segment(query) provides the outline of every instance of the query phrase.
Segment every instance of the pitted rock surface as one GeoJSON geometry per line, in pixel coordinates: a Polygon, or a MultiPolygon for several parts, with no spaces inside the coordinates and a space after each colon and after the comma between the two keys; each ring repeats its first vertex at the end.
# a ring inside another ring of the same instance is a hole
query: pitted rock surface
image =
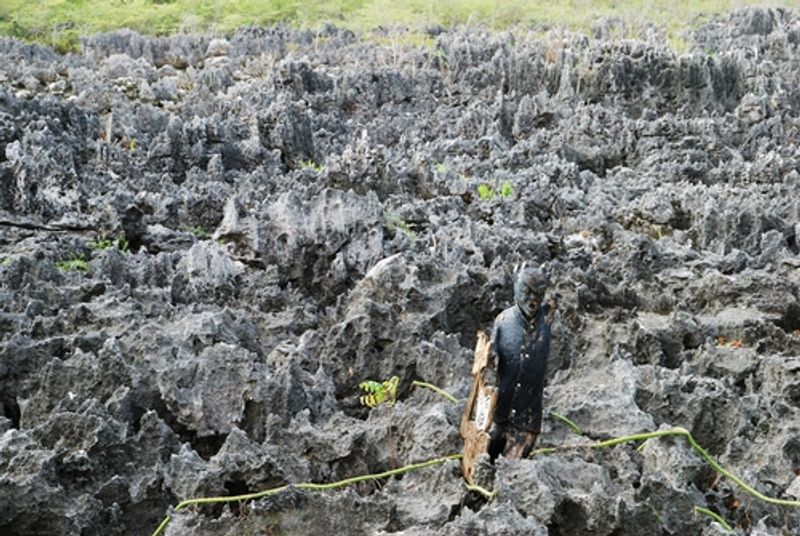
{"type": "MultiPolygon", "coordinates": [[[[149,535],[178,501],[197,496],[242,494],[288,483],[328,482],[458,452],[461,407],[410,383],[421,378],[466,399],[475,335],[512,303],[513,269],[516,263],[546,264],[558,300],[544,408],[574,419],[592,440],[681,425],[726,467],[770,497],[797,497],[800,460],[800,205],[800,12],[752,8],[721,16],[688,33],[683,54],[668,48],[664,34],[649,26],[629,40],[616,21],[599,22],[588,36],[561,31],[492,33],[473,28],[441,29],[432,48],[388,45],[329,25],[317,32],[281,28],[244,28],[229,36],[146,37],[127,30],[83,38],[81,53],[62,56],[43,46],[0,38],[0,465],[0,534],[149,535]],[[399,403],[369,410],[358,403],[360,381],[400,376],[399,403]]],[[[323,493],[295,489],[246,504],[193,508],[175,512],[166,534],[607,534],[718,534],[720,527],[693,507],[716,510],[743,534],[771,535],[800,533],[800,513],[755,501],[709,469],[681,439],[661,439],[599,451],[571,451],[479,468],[480,483],[499,492],[489,504],[464,488],[456,461],[392,479],[323,493]]],[[[556,420],[547,420],[538,447],[582,441],[556,420]]]]}

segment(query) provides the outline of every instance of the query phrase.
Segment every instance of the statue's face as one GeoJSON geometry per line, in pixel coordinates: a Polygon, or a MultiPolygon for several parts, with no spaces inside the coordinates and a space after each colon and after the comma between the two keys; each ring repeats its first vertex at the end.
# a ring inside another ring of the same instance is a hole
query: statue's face
{"type": "Polygon", "coordinates": [[[525,316],[530,319],[533,318],[536,312],[543,302],[548,283],[548,279],[547,275],[543,270],[536,268],[523,268],[517,275],[514,290],[515,302],[525,316]]]}

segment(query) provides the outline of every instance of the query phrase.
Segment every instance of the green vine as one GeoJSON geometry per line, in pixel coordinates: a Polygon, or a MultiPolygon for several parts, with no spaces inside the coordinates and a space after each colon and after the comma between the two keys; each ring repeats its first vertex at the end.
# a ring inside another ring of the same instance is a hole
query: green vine
{"type": "MultiPolygon", "coordinates": [[[[223,497],[211,497],[195,498],[182,501],[173,509],[177,512],[190,506],[200,505],[217,504],[255,500],[276,494],[291,488],[315,491],[323,491],[340,488],[366,481],[378,480],[441,464],[451,460],[461,460],[462,454],[453,454],[446,456],[412,464],[398,468],[378,473],[357,476],[331,483],[322,484],[314,483],[304,483],[284,485],[254,493],[223,497]]],[[[171,516],[167,515],[151,536],[159,536],[171,521],[171,516]]]]}
{"type": "MultiPolygon", "coordinates": [[[[765,503],[788,507],[800,507],[800,501],[774,498],[763,494],[723,467],[702,447],[696,441],[689,431],[681,427],[671,429],[623,436],[591,444],[575,445],[568,445],[557,447],[550,447],[538,449],[532,452],[530,456],[553,453],[562,451],[588,448],[595,449],[600,449],[634,441],[645,441],[650,439],[671,436],[683,437],[692,449],[696,451],[714,471],[731,481],[743,491],[749,495],[765,503]]],[[[726,530],[733,531],[721,516],[703,507],[695,506],[695,511],[710,516],[720,523],[726,530]]]]}
{"type": "Polygon", "coordinates": [[[549,412],[548,415],[549,417],[561,422],[570,428],[575,434],[579,435],[583,435],[581,428],[573,421],[566,417],[560,414],[553,412],[549,412]]]}
{"type": "MultiPolygon", "coordinates": [[[[388,380],[380,382],[372,380],[367,380],[359,384],[360,388],[367,393],[359,397],[360,403],[366,407],[373,408],[385,403],[390,407],[394,405],[397,399],[397,391],[399,384],[399,376],[393,376],[388,380]]],[[[418,380],[413,380],[412,385],[416,387],[423,387],[431,390],[446,398],[454,404],[458,404],[458,399],[451,394],[440,388],[430,383],[418,380]]]]}
{"type": "Polygon", "coordinates": [[[417,380],[412,381],[412,385],[418,387],[422,387],[430,389],[451,401],[454,404],[458,404],[458,400],[455,396],[432,384],[417,380]]]}
{"type": "MultiPolygon", "coordinates": [[[[788,507],[800,507],[800,501],[774,498],[763,494],[723,467],[702,447],[696,441],[689,431],[680,426],[672,429],[626,435],[590,444],[576,444],[541,448],[533,451],[530,456],[549,454],[570,450],[585,449],[602,449],[626,443],[671,436],[683,437],[688,443],[714,471],[731,481],[743,491],[756,499],[769,504],[788,507]]],[[[365,481],[378,480],[444,463],[448,461],[462,459],[462,454],[452,454],[447,456],[416,463],[379,473],[361,475],[326,484],[310,483],[288,484],[254,493],[224,497],[213,497],[195,498],[182,501],[174,508],[176,512],[191,506],[240,502],[260,499],[292,488],[314,491],[323,491],[340,488],[365,481]]],[[[396,391],[399,380],[396,376],[384,382],[366,381],[359,385],[370,394],[361,397],[362,403],[371,407],[385,402],[392,405],[396,399],[396,391]]],[[[712,518],[727,532],[734,531],[722,516],[704,507],[695,506],[694,511],[712,518]]],[[[439,388],[426,382],[414,380],[412,385],[431,389],[454,403],[459,403],[454,396],[439,388]]],[[[560,414],[550,412],[549,417],[559,420],[569,427],[577,434],[582,434],[580,427],[574,422],[560,414]]],[[[497,495],[497,490],[491,491],[477,485],[466,485],[467,490],[477,492],[490,501],[497,495]]],[[[171,520],[171,516],[167,515],[151,536],[159,536],[171,520]]]]}
{"type": "Polygon", "coordinates": [[[733,530],[729,524],[725,520],[722,516],[708,509],[696,505],[694,509],[696,513],[701,513],[710,517],[720,524],[726,532],[733,532],[733,530]]]}
{"type": "MultiPolygon", "coordinates": [[[[454,454],[448,456],[408,465],[381,473],[362,475],[327,484],[304,483],[285,485],[255,493],[225,497],[213,497],[189,499],[181,502],[175,507],[175,512],[194,505],[216,504],[254,500],[279,493],[290,488],[322,491],[344,487],[363,481],[383,479],[393,476],[443,463],[447,461],[461,459],[462,454],[454,454]]],[[[358,386],[367,393],[359,398],[362,405],[372,408],[384,403],[391,406],[396,402],[399,377],[393,376],[388,380],[381,382],[370,380],[366,380],[358,386]]],[[[414,379],[411,385],[430,389],[456,404],[458,400],[451,394],[432,384],[414,379]]],[[[489,491],[479,486],[468,485],[467,489],[477,492],[490,500],[495,496],[496,492],[489,491]]],[[[157,536],[162,533],[171,520],[171,516],[167,515],[151,536],[157,536]]]]}
{"type": "Polygon", "coordinates": [[[478,485],[472,484],[466,484],[466,489],[470,491],[474,491],[481,494],[488,500],[492,500],[496,496],[498,492],[497,490],[491,491],[478,485]]]}

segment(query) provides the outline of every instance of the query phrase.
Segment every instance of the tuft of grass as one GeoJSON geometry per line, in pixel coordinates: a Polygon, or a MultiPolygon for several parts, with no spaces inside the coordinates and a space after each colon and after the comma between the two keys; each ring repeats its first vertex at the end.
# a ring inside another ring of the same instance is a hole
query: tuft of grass
{"type": "Polygon", "coordinates": [[[123,233],[119,233],[116,239],[111,239],[107,238],[94,240],[88,243],[89,248],[95,251],[102,251],[113,247],[116,245],[118,249],[124,253],[127,253],[129,249],[129,244],[123,233]]]}
{"type": "Polygon", "coordinates": [[[120,232],[117,237],[117,242],[119,250],[125,253],[129,252],[129,242],[126,237],[124,233],[120,232]]]}
{"type": "Polygon", "coordinates": [[[76,30],[68,30],[64,31],[57,31],[52,34],[50,45],[60,54],[76,53],[80,52],[81,46],[79,34],[76,30]]]}
{"type": "Polygon", "coordinates": [[[300,168],[304,170],[311,170],[318,174],[323,174],[326,169],[323,164],[319,164],[311,160],[300,161],[300,168]]]}
{"type": "Polygon", "coordinates": [[[62,271],[76,271],[87,272],[89,268],[89,264],[87,260],[84,259],[82,255],[76,255],[78,254],[72,256],[69,260],[55,262],[55,267],[62,271]]]}
{"type": "Polygon", "coordinates": [[[92,250],[96,251],[100,251],[111,248],[115,244],[114,240],[106,239],[97,239],[99,240],[90,241],[88,245],[92,250]]]}
{"type": "Polygon", "coordinates": [[[8,266],[10,265],[12,261],[11,257],[4,257],[0,262],[0,266],[8,266]]]}

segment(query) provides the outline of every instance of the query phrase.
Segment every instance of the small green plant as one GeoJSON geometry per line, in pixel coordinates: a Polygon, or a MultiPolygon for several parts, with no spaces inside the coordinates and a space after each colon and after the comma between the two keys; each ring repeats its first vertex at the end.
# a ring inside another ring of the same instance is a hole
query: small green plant
{"type": "MultiPolygon", "coordinates": [[[[370,380],[366,380],[359,385],[361,389],[372,394],[361,396],[359,399],[362,405],[372,408],[377,406],[384,402],[391,407],[396,402],[399,379],[396,375],[384,382],[378,382],[370,380]]],[[[458,399],[451,394],[436,386],[430,383],[419,380],[413,380],[411,384],[415,387],[421,387],[429,389],[446,398],[454,404],[458,404],[458,399]]]]}
{"type": "Polygon", "coordinates": [[[489,185],[485,183],[481,183],[477,188],[477,192],[479,197],[482,201],[487,201],[493,199],[495,195],[494,189],[489,185]]]}
{"type": "Polygon", "coordinates": [[[368,394],[362,396],[358,399],[362,405],[373,408],[384,403],[391,407],[395,404],[397,396],[397,390],[399,383],[399,376],[392,376],[388,381],[379,382],[367,380],[358,385],[359,387],[368,394]]]}
{"type": "Polygon", "coordinates": [[[513,196],[514,192],[513,186],[510,182],[506,181],[496,189],[487,183],[481,183],[477,188],[478,197],[483,201],[488,201],[493,199],[498,195],[503,198],[509,198],[513,196]]]}
{"type": "Polygon", "coordinates": [[[67,30],[54,32],[51,37],[51,44],[58,53],[64,55],[70,53],[79,53],[81,46],[80,39],[78,34],[75,30],[69,29],[67,30]]]}
{"type": "Polygon", "coordinates": [[[106,238],[94,240],[88,243],[89,248],[95,251],[102,251],[113,247],[116,245],[118,249],[124,253],[127,253],[129,249],[129,244],[124,234],[120,232],[115,239],[106,238]]]}
{"type": "Polygon", "coordinates": [[[10,265],[12,261],[11,257],[4,257],[0,263],[0,265],[4,266],[8,266],[10,265]]]}
{"type": "Polygon", "coordinates": [[[209,236],[205,229],[200,225],[196,225],[188,230],[199,240],[203,240],[209,237],[209,236]]]}
{"type": "Polygon", "coordinates": [[[439,163],[434,168],[437,174],[441,175],[445,175],[447,172],[447,165],[444,163],[439,163]]]}
{"type": "Polygon", "coordinates": [[[318,174],[322,174],[326,169],[324,165],[316,163],[312,160],[305,160],[300,162],[300,168],[304,170],[311,170],[318,174]]]}
{"type": "Polygon", "coordinates": [[[129,252],[129,243],[124,233],[120,232],[117,236],[118,249],[124,253],[129,252]]]}
{"type": "Polygon", "coordinates": [[[76,271],[87,272],[89,267],[89,263],[84,259],[82,255],[77,254],[72,256],[69,260],[56,262],[55,266],[60,270],[65,271],[76,271]]]}
{"type": "Polygon", "coordinates": [[[411,227],[397,212],[388,209],[384,214],[384,224],[387,228],[398,231],[403,233],[413,240],[416,240],[417,236],[416,232],[411,227]]]}
{"type": "Polygon", "coordinates": [[[111,248],[114,244],[114,241],[110,239],[97,239],[99,240],[90,241],[88,245],[92,250],[96,251],[100,251],[111,248]]]}

